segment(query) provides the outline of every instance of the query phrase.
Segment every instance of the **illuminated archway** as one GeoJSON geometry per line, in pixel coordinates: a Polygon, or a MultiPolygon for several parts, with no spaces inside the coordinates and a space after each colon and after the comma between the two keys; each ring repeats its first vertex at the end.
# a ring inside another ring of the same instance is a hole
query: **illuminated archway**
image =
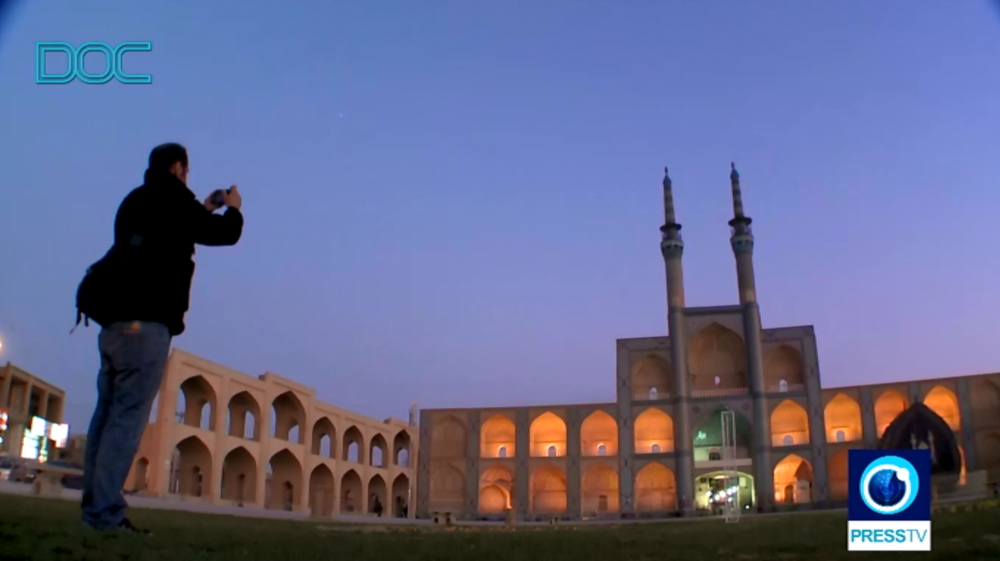
{"type": "Polygon", "coordinates": [[[534,419],[529,428],[531,456],[536,457],[564,456],[566,452],[566,437],[567,431],[565,422],[560,418],[551,412],[547,412],[534,419]],[[554,447],[555,454],[551,454],[554,447]]]}
{"type": "Polygon", "coordinates": [[[618,455],[618,425],[614,418],[602,409],[590,414],[582,423],[580,432],[581,444],[581,452],[583,456],[618,455]]]}
{"type": "Polygon", "coordinates": [[[785,399],[772,411],[771,419],[772,446],[800,445],[809,443],[809,421],[807,412],[802,406],[794,401],[785,399]]]}
{"type": "Polygon", "coordinates": [[[530,483],[530,511],[536,513],[561,513],[567,510],[567,480],[562,470],[553,465],[545,465],[537,469],[531,474],[530,483]]]}
{"type": "Polygon", "coordinates": [[[583,513],[619,512],[619,480],[618,473],[606,463],[593,463],[583,474],[581,486],[582,509],[583,513]]]}
{"type": "Polygon", "coordinates": [[[942,418],[949,426],[952,430],[957,431],[961,429],[961,418],[959,410],[959,403],[956,395],[951,390],[939,385],[934,387],[926,396],[923,401],[924,404],[942,418]]]}
{"type": "Polygon", "coordinates": [[[827,432],[826,436],[827,442],[848,442],[862,439],[863,433],[862,413],[859,405],[854,399],[842,393],[838,393],[824,408],[824,423],[827,432]]]}
{"type": "Polygon", "coordinates": [[[676,510],[676,482],[674,474],[669,468],[658,462],[651,462],[644,467],[636,474],[635,491],[637,512],[655,512],[676,510]]]}
{"type": "Polygon", "coordinates": [[[672,452],[674,448],[674,429],[671,417],[662,410],[655,408],[649,408],[637,417],[634,424],[635,454],[661,453],[672,452]]]}
{"type": "Polygon", "coordinates": [[[886,429],[898,415],[905,411],[909,404],[908,400],[900,392],[893,390],[886,390],[877,399],[874,406],[877,432],[877,436],[881,438],[886,429]]]}
{"type": "Polygon", "coordinates": [[[480,477],[479,486],[479,512],[486,514],[499,514],[512,507],[511,497],[513,482],[513,476],[510,470],[503,466],[495,466],[485,471],[480,477]]]}
{"type": "Polygon", "coordinates": [[[480,448],[480,455],[484,458],[514,457],[516,448],[516,426],[511,419],[501,414],[491,416],[481,427],[480,448]]]}
{"type": "Polygon", "coordinates": [[[812,501],[813,470],[809,462],[797,455],[791,454],[785,458],[774,467],[774,481],[775,503],[807,503],[812,501]]]}

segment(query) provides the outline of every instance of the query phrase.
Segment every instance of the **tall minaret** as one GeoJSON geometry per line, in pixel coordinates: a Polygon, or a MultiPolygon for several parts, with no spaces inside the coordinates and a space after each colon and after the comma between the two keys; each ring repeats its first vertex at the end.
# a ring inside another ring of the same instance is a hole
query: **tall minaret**
{"type": "Polygon", "coordinates": [[[693,436],[691,431],[690,388],[687,364],[687,341],[684,328],[684,310],[685,304],[682,259],[684,245],[680,233],[681,225],[676,222],[671,181],[666,168],[663,183],[665,223],[661,228],[661,250],[665,263],[667,283],[668,324],[671,346],[671,360],[673,368],[673,396],[676,400],[674,420],[674,448],[677,472],[676,482],[678,505],[684,515],[694,514],[694,477],[693,436]]]}
{"type": "Polygon", "coordinates": [[[754,436],[755,495],[759,506],[767,509],[774,501],[773,473],[770,466],[769,451],[772,444],[764,378],[761,319],[756,296],[753,260],[754,239],[750,225],[752,221],[744,212],[739,175],[733,163],[730,176],[731,182],[734,218],[728,222],[731,227],[731,244],[736,260],[740,303],[743,309],[743,324],[746,343],[747,369],[751,394],[753,402],[754,436]]]}

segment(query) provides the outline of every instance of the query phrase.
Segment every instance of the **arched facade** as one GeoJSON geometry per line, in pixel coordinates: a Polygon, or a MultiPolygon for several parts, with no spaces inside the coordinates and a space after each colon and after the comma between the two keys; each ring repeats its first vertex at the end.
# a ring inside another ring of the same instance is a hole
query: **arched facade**
{"type": "Polygon", "coordinates": [[[407,516],[415,517],[418,494],[410,482],[415,481],[419,431],[400,420],[377,421],[336,407],[317,399],[314,390],[272,373],[256,377],[247,376],[188,353],[175,349],[171,354],[155,406],[157,410],[143,436],[126,488],[154,497],[180,496],[187,500],[254,509],[280,509],[326,517],[347,513],[343,506],[353,504],[352,514],[371,515],[368,484],[379,477],[384,502],[389,500],[388,482],[392,481],[393,504],[384,503],[386,513],[407,511],[407,516]],[[346,427],[359,444],[372,443],[385,449],[383,466],[373,466],[346,460],[341,455],[344,435],[338,435],[338,427],[346,427]],[[404,466],[388,461],[388,439],[393,439],[395,449],[410,455],[404,466]],[[346,502],[342,493],[350,490],[346,502]]]}
{"type": "MultiPolygon", "coordinates": [[[[613,510],[612,481],[617,481],[617,507],[624,518],[719,512],[731,503],[751,513],[841,505],[847,495],[847,459],[850,449],[877,448],[895,423],[917,415],[920,427],[933,426],[934,443],[954,440],[956,447],[947,464],[976,482],[971,472],[1000,467],[1000,373],[936,380],[882,382],[851,387],[823,387],[816,329],[810,325],[765,327],[753,267],[754,238],[749,218],[743,214],[739,175],[734,165],[730,175],[734,214],[729,233],[736,264],[739,304],[690,306],[685,303],[680,228],[674,217],[671,180],[663,179],[665,220],[659,249],[665,261],[667,310],[660,310],[670,334],[617,339],[615,347],[614,390],[603,403],[513,406],[500,408],[448,408],[425,411],[421,419],[423,453],[432,458],[422,464],[418,484],[421,505],[443,487],[454,489],[453,513],[466,518],[499,514],[504,503],[521,519],[538,519],[551,513],[575,519],[613,510]],[[483,473],[501,466],[514,478],[509,489],[482,480],[483,473]]],[[[899,372],[884,372],[884,377],[898,379],[899,372]]]]}

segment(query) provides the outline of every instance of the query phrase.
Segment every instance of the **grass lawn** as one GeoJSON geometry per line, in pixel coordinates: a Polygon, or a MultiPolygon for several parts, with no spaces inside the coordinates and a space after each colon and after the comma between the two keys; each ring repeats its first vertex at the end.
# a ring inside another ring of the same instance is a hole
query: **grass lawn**
{"type": "MultiPolygon", "coordinates": [[[[130,516],[136,524],[156,532],[151,538],[117,533],[99,534],[80,525],[77,503],[11,495],[0,495],[0,558],[4,560],[155,560],[190,561],[195,559],[293,561],[342,559],[347,561],[464,560],[605,560],[609,561],[669,559],[688,560],[792,560],[877,559],[886,554],[846,552],[846,513],[842,511],[747,518],[734,525],[712,520],[619,525],[615,527],[526,527],[512,531],[499,528],[461,528],[352,526],[317,522],[268,520],[153,510],[133,510],[130,516]]],[[[1000,559],[1000,506],[981,506],[976,510],[934,513],[932,553],[894,554],[898,556],[956,560],[1000,559]]]]}

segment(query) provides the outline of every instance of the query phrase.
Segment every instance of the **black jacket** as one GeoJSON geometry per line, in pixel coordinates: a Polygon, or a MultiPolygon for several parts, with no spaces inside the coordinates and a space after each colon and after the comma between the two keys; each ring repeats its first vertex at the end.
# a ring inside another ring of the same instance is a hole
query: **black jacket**
{"type": "Polygon", "coordinates": [[[195,267],[193,258],[196,244],[211,246],[234,246],[242,236],[243,220],[241,212],[234,208],[227,208],[224,214],[215,214],[209,211],[183,182],[171,174],[153,174],[147,171],[144,184],[131,192],[120,205],[115,222],[115,244],[110,253],[116,254],[114,304],[105,316],[104,325],[117,321],[144,321],[165,323],[174,337],[185,330],[184,316],[189,307],[190,289],[195,267]]]}

